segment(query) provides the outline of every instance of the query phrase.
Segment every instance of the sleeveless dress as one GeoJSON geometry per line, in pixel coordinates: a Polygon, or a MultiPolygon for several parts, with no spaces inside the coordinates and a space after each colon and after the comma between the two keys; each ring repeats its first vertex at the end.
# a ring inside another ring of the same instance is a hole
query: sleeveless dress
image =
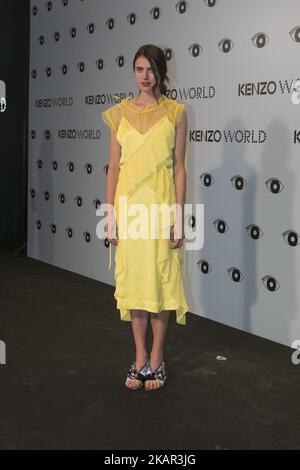
{"type": "MultiPolygon", "coordinates": [[[[176,310],[176,323],[186,325],[186,314],[189,308],[185,295],[182,274],[183,259],[181,251],[185,247],[172,249],[169,244],[170,225],[174,224],[175,214],[172,210],[169,219],[162,217],[160,212],[155,225],[151,218],[151,205],[156,204],[166,204],[170,207],[177,202],[173,174],[173,149],[175,144],[176,128],[185,105],[177,102],[161,94],[155,104],[141,109],[128,99],[120,99],[117,95],[113,95],[121,101],[102,112],[102,119],[114,133],[122,149],[119,165],[120,169],[114,199],[115,218],[119,232],[121,217],[126,221],[123,227],[128,227],[132,221],[137,218],[137,212],[132,218],[129,212],[131,204],[142,204],[148,218],[147,233],[135,238],[129,236],[125,229],[126,236],[120,239],[120,232],[115,252],[115,276],[116,286],[114,294],[120,314],[121,320],[131,321],[130,309],[146,310],[154,314],[166,310],[176,310]],[[156,237],[149,236],[156,229],[156,237]]],[[[110,249],[109,270],[111,265],[111,243],[110,249]]]]}

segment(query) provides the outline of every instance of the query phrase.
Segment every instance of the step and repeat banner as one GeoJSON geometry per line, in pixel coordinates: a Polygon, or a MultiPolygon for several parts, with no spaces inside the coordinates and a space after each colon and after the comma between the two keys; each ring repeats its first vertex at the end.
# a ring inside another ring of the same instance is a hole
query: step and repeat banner
{"type": "MultiPolygon", "coordinates": [[[[109,130],[101,118],[101,112],[117,102],[113,95],[123,98],[138,95],[132,65],[134,54],[142,44],[153,43],[163,48],[168,64],[168,96],[186,105],[188,121],[187,156],[187,204],[204,204],[204,246],[199,250],[185,250],[185,288],[191,312],[289,346],[300,338],[299,284],[300,276],[300,75],[300,2],[296,0],[242,0],[143,1],[139,0],[60,0],[46,1],[33,0],[31,4],[28,199],[28,256],[109,284],[114,285],[114,247],[112,247],[112,266],[109,271],[109,249],[106,240],[97,238],[96,228],[100,218],[95,212],[105,200],[105,181],[109,156],[109,130]]],[[[196,214],[187,221],[193,228],[200,228],[196,214]]]]}

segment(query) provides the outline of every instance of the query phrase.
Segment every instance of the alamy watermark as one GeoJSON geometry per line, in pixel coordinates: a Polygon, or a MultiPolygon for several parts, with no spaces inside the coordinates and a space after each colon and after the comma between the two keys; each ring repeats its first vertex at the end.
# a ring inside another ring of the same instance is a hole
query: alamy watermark
{"type": "Polygon", "coordinates": [[[184,240],[186,250],[200,250],[204,244],[204,204],[184,204],[184,208],[179,204],[175,203],[171,205],[164,203],[159,204],[155,203],[151,204],[133,203],[128,204],[128,196],[120,196],[119,200],[118,217],[116,217],[116,210],[113,205],[106,203],[102,204],[96,211],[96,215],[103,218],[98,222],[96,229],[96,234],[99,239],[109,238],[114,239],[124,239],[128,238],[133,239],[155,239],[159,238],[170,239],[170,227],[173,227],[174,240],[184,240]]]}
{"type": "Polygon", "coordinates": [[[4,341],[2,340],[0,340],[0,365],[5,365],[6,363],[6,345],[4,341]]]}
{"type": "Polygon", "coordinates": [[[0,80],[0,112],[4,112],[6,109],[6,86],[4,81],[0,80]]]}
{"type": "Polygon", "coordinates": [[[292,353],[291,358],[291,362],[295,365],[299,365],[300,363],[300,340],[294,340],[291,346],[292,349],[297,349],[292,353]]]}

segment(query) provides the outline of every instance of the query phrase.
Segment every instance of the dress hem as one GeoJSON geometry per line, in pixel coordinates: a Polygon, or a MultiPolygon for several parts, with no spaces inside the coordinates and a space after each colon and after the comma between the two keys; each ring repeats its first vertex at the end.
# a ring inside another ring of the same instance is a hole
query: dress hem
{"type": "Polygon", "coordinates": [[[145,310],[149,312],[154,314],[166,310],[171,310],[176,311],[176,323],[183,325],[186,325],[186,315],[189,310],[185,307],[178,306],[178,303],[175,307],[174,303],[161,303],[157,308],[157,302],[153,302],[144,300],[140,302],[136,300],[124,299],[120,300],[115,297],[117,301],[117,307],[120,311],[120,316],[121,320],[127,321],[131,321],[130,309],[135,310],[145,310]]]}

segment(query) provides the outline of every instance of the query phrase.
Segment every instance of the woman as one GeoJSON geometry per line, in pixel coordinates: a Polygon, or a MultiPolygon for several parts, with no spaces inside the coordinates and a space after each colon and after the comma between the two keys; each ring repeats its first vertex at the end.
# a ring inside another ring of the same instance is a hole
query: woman
{"type": "Polygon", "coordinates": [[[144,386],[146,390],[157,390],[166,383],[166,365],[164,361],[164,341],[168,324],[170,310],[176,310],[176,322],[185,325],[188,308],[184,291],[181,270],[182,261],[180,248],[184,242],[183,213],[185,200],[186,182],[185,162],[187,123],[185,105],[168,98],[166,94],[167,66],[163,51],[159,47],[150,44],[142,46],[136,53],[133,62],[135,79],[140,92],[138,98],[124,99],[102,113],[102,119],[110,128],[110,154],[107,178],[106,201],[114,208],[107,212],[108,222],[105,229],[109,243],[116,246],[115,260],[116,266],[115,270],[116,288],[114,295],[122,320],[131,321],[137,356],[128,371],[125,385],[129,388],[136,390],[144,386]],[[122,231],[125,236],[120,237],[120,228],[125,219],[129,227],[130,216],[129,209],[136,204],[143,205],[147,220],[146,237],[131,237],[126,230],[122,231]],[[176,206],[176,210],[171,212],[170,217],[159,217],[156,224],[152,222],[150,211],[155,204],[166,204],[170,208],[176,206]],[[149,318],[153,334],[153,342],[150,356],[147,350],[146,340],[149,318]],[[151,228],[158,228],[155,238],[151,228]],[[115,231],[113,227],[116,220],[115,231]]]}

